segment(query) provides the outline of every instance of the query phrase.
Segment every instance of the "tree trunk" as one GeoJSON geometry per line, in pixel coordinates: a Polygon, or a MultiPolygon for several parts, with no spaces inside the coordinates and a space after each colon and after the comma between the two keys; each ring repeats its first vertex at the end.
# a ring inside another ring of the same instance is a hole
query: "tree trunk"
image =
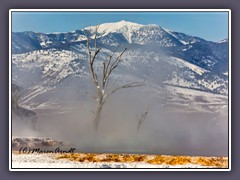
{"type": "Polygon", "coordinates": [[[96,111],[95,109],[94,119],[95,129],[97,132],[99,124],[101,116],[102,109],[103,107],[103,103],[101,99],[97,102],[96,111]]]}

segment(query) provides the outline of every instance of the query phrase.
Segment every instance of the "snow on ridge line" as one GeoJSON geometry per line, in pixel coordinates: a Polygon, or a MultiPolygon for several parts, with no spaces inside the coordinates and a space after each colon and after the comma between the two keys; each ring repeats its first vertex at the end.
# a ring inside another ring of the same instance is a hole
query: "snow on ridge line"
{"type": "MultiPolygon", "coordinates": [[[[131,42],[131,36],[132,32],[139,29],[145,25],[135,23],[122,20],[123,21],[108,23],[104,23],[99,26],[97,31],[99,31],[97,32],[103,35],[101,36],[105,36],[111,33],[122,33],[126,39],[127,39],[130,44],[131,42]]],[[[95,27],[97,26],[90,26],[86,28],[83,29],[88,30],[95,31],[95,27]]],[[[95,37],[90,37],[93,38],[95,37]]]]}
{"type": "MultiPolygon", "coordinates": [[[[145,25],[136,23],[135,22],[131,22],[123,20],[122,21],[106,23],[100,24],[98,28],[98,33],[102,34],[102,36],[105,36],[111,33],[122,33],[124,37],[128,40],[129,43],[132,43],[132,35],[134,31],[138,31],[140,29],[144,27],[150,28],[153,27],[157,27],[161,29],[161,28],[159,25],[155,24],[149,24],[145,25]]],[[[95,31],[95,27],[97,26],[90,26],[83,29],[87,30],[91,30],[92,32],[95,31]]],[[[93,36],[90,38],[94,38],[93,36]]]]}
{"type": "Polygon", "coordinates": [[[165,31],[175,38],[179,41],[184,45],[188,45],[190,43],[179,39],[177,36],[172,33],[172,31],[165,28],[163,28],[165,31]]]}
{"type": "Polygon", "coordinates": [[[192,70],[193,72],[194,70],[197,74],[201,75],[206,72],[208,71],[198,66],[188,62],[186,60],[175,57],[170,57],[174,60],[176,61],[173,63],[176,63],[180,66],[184,66],[192,70]]]}
{"type": "Polygon", "coordinates": [[[230,41],[226,38],[227,39],[223,39],[215,43],[225,43],[230,41]]]}
{"type": "MultiPolygon", "coordinates": [[[[145,25],[140,24],[127,21],[123,20],[122,21],[116,22],[112,22],[100,24],[99,29],[98,27],[98,31],[99,33],[103,33],[105,32],[106,34],[112,32],[116,32],[120,29],[125,28],[123,27],[133,28],[130,30],[138,29],[144,26],[145,25]]],[[[92,29],[90,30],[95,30],[95,27],[97,26],[90,26],[83,29],[89,30],[92,29]]]]}

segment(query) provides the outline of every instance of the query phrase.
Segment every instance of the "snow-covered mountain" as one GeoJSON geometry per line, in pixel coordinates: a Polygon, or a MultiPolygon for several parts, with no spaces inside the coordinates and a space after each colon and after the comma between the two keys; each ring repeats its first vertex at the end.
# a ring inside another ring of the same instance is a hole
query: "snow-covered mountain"
{"type": "MultiPolygon", "coordinates": [[[[228,62],[228,41],[227,39],[217,42],[206,41],[206,40],[181,33],[168,30],[156,25],[145,25],[124,21],[113,23],[109,23],[101,24],[98,29],[98,32],[101,36],[99,42],[106,46],[116,46],[116,44],[125,45],[123,44],[140,45],[152,45],[160,48],[166,48],[166,51],[171,55],[183,58],[191,63],[197,64],[207,69],[212,69],[215,64],[225,61],[228,62]]],[[[86,27],[88,28],[65,33],[42,33],[30,32],[12,33],[12,53],[24,53],[35,50],[48,49],[56,48],[57,49],[71,50],[71,48],[80,44],[84,44],[86,40],[85,34],[93,34],[95,30],[95,27],[86,27]]],[[[225,67],[225,71],[229,68],[225,67]]]]}
{"type": "MultiPolygon", "coordinates": [[[[119,84],[124,81],[128,82],[145,79],[151,88],[144,92],[150,94],[154,92],[156,96],[161,92],[159,96],[165,96],[172,95],[179,98],[177,102],[173,99],[172,103],[177,103],[181,104],[183,99],[186,104],[192,101],[207,102],[212,102],[207,98],[210,93],[212,98],[221,105],[225,105],[220,103],[219,98],[226,102],[228,91],[228,39],[218,42],[211,42],[198,37],[194,37],[183,33],[171,31],[163,28],[157,25],[143,25],[131,22],[123,21],[118,22],[101,24],[98,29],[97,45],[102,49],[99,55],[97,68],[101,67],[103,59],[109,55],[120,45],[117,53],[120,53],[122,48],[128,47],[123,57],[124,59],[121,66],[114,75],[113,79],[117,80],[119,84]],[[196,96],[190,98],[191,92],[196,96]],[[183,88],[186,91],[182,92],[183,88]]],[[[14,83],[28,90],[28,94],[21,102],[33,107],[42,107],[51,103],[43,98],[44,92],[50,92],[60,86],[68,85],[68,81],[81,80],[88,76],[88,64],[86,60],[86,35],[93,37],[95,31],[95,27],[88,27],[83,29],[64,33],[50,33],[24,32],[12,32],[12,64],[13,72],[12,77],[14,83]]],[[[87,86],[86,82],[83,86],[87,86]]],[[[168,102],[172,101],[168,99],[168,102]]]]}

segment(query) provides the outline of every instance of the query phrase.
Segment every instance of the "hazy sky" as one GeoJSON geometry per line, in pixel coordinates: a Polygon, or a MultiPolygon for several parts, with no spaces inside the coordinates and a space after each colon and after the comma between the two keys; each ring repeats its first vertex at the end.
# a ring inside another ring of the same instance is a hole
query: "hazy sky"
{"type": "Polygon", "coordinates": [[[214,41],[218,41],[228,37],[228,12],[12,12],[12,31],[15,32],[29,31],[42,32],[66,32],[76,30],[91,25],[95,25],[108,22],[115,22],[123,20],[134,22],[142,24],[156,24],[161,26],[161,27],[199,37],[209,40],[214,41]]]}

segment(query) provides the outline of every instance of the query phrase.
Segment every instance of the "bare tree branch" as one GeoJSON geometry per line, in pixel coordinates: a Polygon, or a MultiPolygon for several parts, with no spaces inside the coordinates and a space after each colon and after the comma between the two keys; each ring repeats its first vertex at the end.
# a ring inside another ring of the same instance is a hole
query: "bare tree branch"
{"type": "Polygon", "coordinates": [[[124,53],[127,49],[125,48],[121,53],[111,65],[111,63],[112,57],[115,53],[114,51],[113,55],[111,56],[106,69],[105,72],[106,72],[105,75],[104,80],[103,87],[105,90],[107,83],[108,85],[109,78],[114,69],[115,69],[122,60],[121,58],[124,53]]]}
{"type": "Polygon", "coordinates": [[[118,65],[122,60],[123,59],[121,59],[123,54],[124,54],[127,49],[126,47],[121,53],[112,64],[110,67],[109,74],[108,72],[109,76],[112,72],[118,65]]]}
{"type": "Polygon", "coordinates": [[[127,88],[138,87],[144,85],[144,83],[145,81],[141,82],[134,82],[127,84],[124,85],[116,88],[109,93],[108,96],[109,96],[121,89],[127,88]]]}
{"type": "Polygon", "coordinates": [[[149,107],[150,106],[149,104],[146,110],[141,116],[139,119],[137,116],[138,121],[137,132],[138,133],[142,124],[146,119],[148,113],[149,107]]]}
{"type": "MultiPolygon", "coordinates": [[[[106,67],[106,70],[108,70],[110,64],[113,57],[117,51],[119,47],[119,45],[116,47],[115,51],[112,53],[112,55],[109,56],[109,61],[108,61],[107,67],[106,67]]],[[[107,71],[106,72],[107,72],[107,71]]]]}
{"type": "MultiPolygon", "coordinates": [[[[97,75],[94,70],[94,61],[97,55],[100,51],[100,49],[96,49],[96,34],[95,37],[95,49],[93,57],[92,57],[91,53],[90,44],[90,39],[89,35],[88,35],[85,33],[87,36],[87,44],[88,60],[90,68],[90,72],[92,77],[92,80],[95,86],[98,87],[99,87],[99,83],[98,80],[97,75]]],[[[96,29],[97,31],[97,28],[96,29]]]]}
{"type": "Polygon", "coordinates": [[[98,25],[96,26],[95,27],[95,34],[94,41],[95,39],[94,43],[95,51],[96,53],[97,47],[97,39],[96,41],[97,37],[97,31],[99,27],[99,25],[98,25]]]}
{"type": "Polygon", "coordinates": [[[93,64],[95,60],[98,53],[100,52],[101,48],[100,49],[96,49],[94,52],[93,58],[91,60],[92,65],[93,64]]]}

